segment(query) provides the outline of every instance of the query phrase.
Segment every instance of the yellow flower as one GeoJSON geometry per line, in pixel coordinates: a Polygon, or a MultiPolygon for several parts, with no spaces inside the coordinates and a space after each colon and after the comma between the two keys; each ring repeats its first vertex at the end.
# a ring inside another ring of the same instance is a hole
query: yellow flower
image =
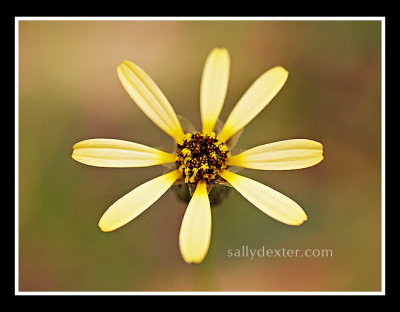
{"type": "Polygon", "coordinates": [[[211,211],[208,193],[211,187],[219,184],[232,186],[256,207],[274,219],[289,225],[300,225],[307,219],[307,215],[299,205],[284,195],[258,182],[230,171],[232,167],[238,167],[265,170],[289,170],[310,167],[320,162],[323,158],[323,146],[317,142],[305,139],[286,140],[259,146],[231,156],[231,152],[241,130],[267,105],[279,91],[287,80],[288,72],[282,67],[278,66],[268,70],[257,79],[240,99],[219,131],[217,127],[218,120],[225,98],[229,81],[230,58],[227,50],[223,48],[214,48],[207,57],[201,79],[200,104],[202,131],[190,133],[185,132],[172,106],[154,81],[138,65],[124,60],[117,68],[119,79],[131,98],[152,121],[176,141],[176,154],[169,153],[137,143],[113,139],[90,139],[74,144],[72,158],[87,165],[102,167],[143,167],[164,164],[170,164],[171,171],[142,184],[111,205],[101,218],[98,224],[102,231],[112,231],[131,221],[159,199],[175,183],[189,183],[194,190],[183,219],[179,235],[179,247],[184,261],[188,263],[201,263],[208,252],[211,235],[211,211]]]}

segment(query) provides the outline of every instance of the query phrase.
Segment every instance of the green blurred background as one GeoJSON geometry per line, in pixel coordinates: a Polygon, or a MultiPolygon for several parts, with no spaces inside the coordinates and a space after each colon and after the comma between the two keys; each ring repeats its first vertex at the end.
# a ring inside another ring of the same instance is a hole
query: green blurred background
{"type": "Polygon", "coordinates": [[[19,25],[19,138],[19,226],[18,231],[19,291],[381,291],[381,21],[137,21],[42,21],[20,20],[19,25]],[[323,143],[325,159],[318,165],[307,169],[290,171],[268,171],[244,170],[240,173],[257,180],[285,194],[300,204],[310,219],[299,227],[292,227],[278,222],[265,215],[234,190],[222,204],[212,209],[213,225],[210,250],[202,265],[188,265],[182,260],[178,246],[178,235],[186,204],[177,200],[173,192],[169,191],[139,217],[114,232],[104,233],[97,226],[100,217],[111,204],[137,186],[161,173],[163,167],[137,168],[96,168],[75,162],[71,157],[73,143],[90,138],[118,138],[157,147],[173,144],[170,138],[148,119],[129,97],[118,80],[116,68],[124,58],[137,63],[155,80],[178,113],[200,126],[199,85],[205,58],[213,47],[227,47],[231,57],[230,85],[221,117],[224,121],[239,98],[256,78],[272,66],[281,65],[289,71],[289,79],[278,95],[246,128],[238,144],[241,149],[290,138],[307,138],[323,143]],[[334,257],[292,258],[276,257],[240,258],[228,257],[228,249],[253,248],[331,249],[334,257]]]}

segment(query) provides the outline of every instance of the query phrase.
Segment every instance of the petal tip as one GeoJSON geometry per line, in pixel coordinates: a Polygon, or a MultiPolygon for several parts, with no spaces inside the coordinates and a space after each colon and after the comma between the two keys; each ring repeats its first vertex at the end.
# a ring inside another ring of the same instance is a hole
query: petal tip
{"type": "Polygon", "coordinates": [[[100,219],[99,223],[98,224],[98,225],[101,230],[101,231],[106,232],[110,232],[114,230],[114,228],[112,226],[105,224],[103,219],[100,219]]]}
{"type": "Polygon", "coordinates": [[[184,261],[188,264],[198,264],[202,263],[203,259],[195,259],[197,260],[193,259],[184,259],[184,261]]]}
{"type": "Polygon", "coordinates": [[[297,223],[298,224],[293,224],[295,225],[301,226],[299,225],[301,225],[308,220],[308,216],[307,215],[304,211],[303,209],[302,212],[303,212],[302,214],[297,223]]]}
{"type": "Polygon", "coordinates": [[[190,264],[198,264],[202,263],[205,258],[207,254],[206,252],[204,255],[198,256],[189,256],[185,251],[184,253],[182,249],[181,251],[182,259],[183,259],[185,263],[190,264]]]}
{"type": "Polygon", "coordinates": [[[81,147],[83,141],[81,141],[76,143],[72,146],[73,150],[75,150],[81,147]]]}
{"type": "Polygon", "coordinates": [[[287,69],[280,65],[276,66],[272,69],[283,71],[281,72],[287,75],[289,74],[289,71],[287,69]]]}
{"type": "MultiPolygon", "coordinates": [[[[299,226],[303,224],[308,220],[308,219],[307,215],[302,216],[304,217],[297,219],[299,220],[295,220],[288,222],[285,223],[287,224],[293,226],[299,226]]],[[[286,222],[281,221],[279,221],[284,223],[286,222]]]]}
{"type": "Polygon", "coordinates": [[[120,65],[119,66],[125,65],[126,66],[130,65],[131,64],[133,63],[129,61],[124,59],[125,60],[122,60],[120,65]]]}
{"type": "Polygon", "coordinates": [[[211,52],[228,52],[228,50],[226,48],[222,47],[214,47],[211,52]]]}

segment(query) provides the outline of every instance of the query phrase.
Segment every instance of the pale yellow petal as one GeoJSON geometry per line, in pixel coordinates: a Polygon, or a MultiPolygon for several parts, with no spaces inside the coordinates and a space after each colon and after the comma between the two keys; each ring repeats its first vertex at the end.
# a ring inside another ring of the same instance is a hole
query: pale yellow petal
{"type": "Polygon", "coordinates": [[[156,84],[145,72],[145,71],[135,64],[129,61],[124,61],[118,66],[117,70],[120,81],[130,96],[143,112],[158,126],[178,142],[181,143],[184,133],[177,117],[171,105],[165,96],[156,84]]]}
{"type": "Polygon", "coordinates": [[[288,73],[283,67],[277,66],[267,71],[256,80],[244,94],[234,108],[228,118],[221,132],[218,136],[223,142],[227,141],[230,137],[244,127],[270,102],[283,86],[287,79],[288,73]]]}
{"type": "Polygon", "coordinates": [[[175,162],[175,154],[168,153],[140,144],[123,140],[109,139],[89,139],[77,143],[73,146],[74,152],[73,150],[72,158],[79,162],[92,166],[105,167],[144,167],[167,163],[175,162]]]}
{"type": "Polygon", "coordinates": [[[227,164],[230,166],[238,166],[246,168],[265,170],[288,170],[305,168],[318,164],[323,158],[323,147],[321,143],[315,141],[304,139],[291,139],[267,144],[255,147],[229,158],[227,164]]]}
{"type": "Polygon", "coordinates": [[[112,231],[124,225],[132,220],[144,211],[149,207],[164,194],[181,175],[180,171],[176,170],[151,180],[139,186],[121,198],[108,208],[101,218],[98,224],[102,231],[109,232],[107,231],[112,231]]]}
{"type": "Polygon", "coordinates": [[[225,170],[218,174],[227,181],[250,202],[266,214],[275,219],[286,224],[293,225],[299,225],[307,220],[307,216],[301,207],[295,202],[286,196],[278,192],[263,184],[253,180],[225,170]]]}
{"type": "Polygon", "coordinates": [[[223,48],[214,48],[210,53],[207,58],[204,66],[201,83],[200,98],[200,108],[203,132],[212,132],[217,121],[223,106],[228,86],[230,65],[230,60],[228,51],[223,48]]]}
{"type": "Polygon", "coordinates": [[[190,201],[184,216],[181,227],[179,237],[179,246],[183,259],[188,263],[198,263],[202,262],[208,251],[211,237],[211,213],[210,204],[207,191],[206,184],[204,181],[199,181],[192,198],[190,201]]]}

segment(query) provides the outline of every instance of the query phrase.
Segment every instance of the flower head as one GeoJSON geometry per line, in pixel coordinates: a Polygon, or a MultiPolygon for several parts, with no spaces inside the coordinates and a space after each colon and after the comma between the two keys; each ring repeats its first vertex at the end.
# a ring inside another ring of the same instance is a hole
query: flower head
{"type": "Polygon", "coordinates": [[[234,146],[242,130],[273,98],[279,91],[287,80],[288,72],[281,66],[274,67],[263,74],[254,82],[238,102],[223,125],[218,128],[219,118],[227,91],[229,77],[230,61],[228,50],[221,48],[215,48],[209,53],[204,66],[200,89],[200,111],[202,123],[202,131],[185,131],[178,117],[167,99],[153,80],[138,65],[124,60],[117,69],[119,79],[130,97],[152,121],[176,141],[176,153],[169,153],[137,143],[112,139],[91,139],[82,141],[74,145],[72,157],[77,161],[91,166],[108,167],[143,167],[163,164],[169,167],[170,171],[139,186],[118,200],[104,213],[99,222],[99,226],[104,232],[112,231],[131,221],[154,203],[174,184],[187,184],[192,191],[190,200],[182,222],[179,237],[179,246],[183,259],[188,263],[201,263],[208,252],[211,236],[211,211],[209,193],[212,187],[220,185],[227,185],[234,188],[255,206],[274,219],[289,225],[299,225],[307,220],[307,216],[301,207],[291,199],[263,184],[233,172],[232,168],[238,167],[265,170],[289,170],[310,167],[320,162],[323,158],[323,146],[315,141],[304,139],[292,139],[261,145],[231,156],[234,146]]]}
{"type": "Polygon", "coordinates": [[[196,132],[189,136],[185,135],[182,144],[177,144],[176,161],[185,183],[196,183],[203,179],[207,183],[212,182],[217,176],[220,171],[227,168],[226,162],[229,153],[226,146],[216,138],[215,132],[206,133],[196,132]]]}

